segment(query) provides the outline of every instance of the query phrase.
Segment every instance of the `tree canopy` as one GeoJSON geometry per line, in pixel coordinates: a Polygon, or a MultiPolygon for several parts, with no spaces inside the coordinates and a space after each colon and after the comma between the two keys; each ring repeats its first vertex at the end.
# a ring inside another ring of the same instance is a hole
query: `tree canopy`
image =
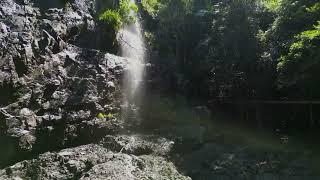
{"type": "Polygon", "coordinates": [[[319,62],[320,44],[319,39],[320,3],[316,0],[231,0],[227,1],[193,0],[143,0],[142,3],[147,21],[146,31],[156,39],[153,47],[157,50],[161,60],[154,63],[170,68],[170,76],[165,70],[167,78],[176,78],[177,88],[182,87],[183,92],[193,96],[201,96],[213,98],[223,96],[248,99],[252,98],[269,99],[281,98],[278,94],[290,98],[310,98],[311,90],[314,97],[320,96],[317,83],[319,75],[317,73],[319,62]]]}

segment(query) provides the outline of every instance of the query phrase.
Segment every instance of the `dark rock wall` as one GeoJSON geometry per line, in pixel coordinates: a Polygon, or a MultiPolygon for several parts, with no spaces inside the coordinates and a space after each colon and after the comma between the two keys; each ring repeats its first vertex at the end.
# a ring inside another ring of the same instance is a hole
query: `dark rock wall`
{"type": "Polygon", "coordinates": [[[121,79],[123,70],[127,63],[126,59],[102,52],[108,49],[108,41],[98,45],[96,39],[101,39],[95,18],[96,14],[96,6],[94,0],[74,0],[67,2],[59,0],[2,0],[0,4],[0,143],[2,147],[0,154],[0,166],[7,165],[19,159],[19,155],[24,156],[57,148],[90,142],[98,139],[106,134],[111,134],[119,130],[121,123],[117,120],[96,119],[96,115],[100,112],[118,114],[121,97],[121,79]]]}

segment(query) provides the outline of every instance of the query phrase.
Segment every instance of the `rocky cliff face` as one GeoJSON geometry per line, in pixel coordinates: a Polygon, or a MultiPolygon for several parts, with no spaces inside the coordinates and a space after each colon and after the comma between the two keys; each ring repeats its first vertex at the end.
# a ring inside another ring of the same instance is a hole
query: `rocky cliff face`
{"type": "Polygon", "coordinates": [[[0,2],[0,152],[0,169],[0,179],[122,179],[190,179],[179,174],[174,165],[158,155],[165,155],[172,144],[164,139],[152,141],[149,138],[113,135],[124,129],[124,123],[119,119],[120,106],[122,98],[121,83],[122,78],[128,64],[128,59],[106,53],[112,43],[105,39],[102,29],[96,22],[97,10],[102,10],[101,1],[87,0],[74,0],[70,1],[52,0],[5,0],[0,2]],[[112,114],[108,119],[97,116],[99,113],[112,114]],[[65,149],[56,153],[51,153],[46,151],[57,151],[65,149]],[[97,144],[103,138],[99,145],[97,144]]]}
{"type": "MultiPolygon", "coordinates": [[[[94,18],[95,14],[95,1],[89,0],[75,0],[66,4],[58,0],[51,1],[21,0],[5,0],[0,2],[0,134],[1,148],[0,159],[1,165],[19,158],[19,155],[59,148],[72,145],[86,143],[115,132],[121,128],[121,124],[117,119],[108,120],[95,118],[99,112],[117,114],[119,110],[121,97],[121,82],[123,71],[127,63],[126,59],[103,52],[96,44],[95,40],[100,38],[94,18]],[[91,34],[91,40],[87,39],[91,34]],[[91,49],[87,47],[98,48],[91,49]]],[[[111,42],[105,42],[106,45],[111,42]]]]}

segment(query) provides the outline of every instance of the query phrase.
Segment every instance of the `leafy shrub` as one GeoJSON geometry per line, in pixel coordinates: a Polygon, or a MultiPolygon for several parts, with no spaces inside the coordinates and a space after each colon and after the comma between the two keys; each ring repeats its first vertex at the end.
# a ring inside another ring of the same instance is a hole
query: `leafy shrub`
{"type": "Polygon", "coordinates": [[[98,113],[100,114],[97,114],[97,118],[100,119],[104,119],[105,118],[109,120],[114,118],[114,115],[110,113],[106,114],[102,113],[98,113]]]}
{"type": "Polygon", "coordinates": [[[278,11],[276,10],[280,7],[281,1],[281,0],[265,0],[264,3],[267,8],[272,11],[278,11]]]}
{"type": "Polygon", "coordinates": [[[120,15],[118,11],[107,9],[109,10],[107,10],[99,16],[99,20],[105,23],[107,23],[105,24],[113,29],[113,30],[118,31],[120,28],[122,24],[121,16],[120,15]]]}
{"type": "Polygon", "coordinates": [[[311,13],[313,13],[320,12],[320,2],[316,3],[312,6],[309,8],[307,8],[307,11],[311,13]]]}
{"type": "Polygon", "coordinates": [[[135,22],[136,19],[135,18],[134,14],[137,13],[138,9],[138,6],[137,8],[136,4],[130,2],[130,0],[120,0],[119,5],[119,9],[118,11],[122,19],[122,20],[125,24],[129,24],[135,22]]]}
{"type": "Polygon", "coordinates": [[[119,5],[119,6],[116,10],[108,9],[102,13],[99,17],[99,20],[106,24],[109,28],[110,26],[112,30],[117,31],[120,29],[123,24],[130,24],[134,22],[135,20],[135,15],[133,14],[137,13],[138,9],[138,7],[133,3],[132,3],[128,0],[120,0],[119,5]]]}
{"type": "Polygon", "coordinates": [[[109,114],[105,116],[106,118],[110,119],[114,118],[113,114],[109,113],[107,113],[109,114]]]}
{"type": "MultiPolygon", "coordinates": [[[[313,27],[316,29],[307,30],[302,32],[295,37],[295,41],[291,45],[287,54],[283,55],[279,60],[278,67],[279,72],[280,70],[280,81],[286,85],[296,84],[297,83],[301,83],[305,84],[309,82],[315,81],[316,78],[319,77],[317,68],[320,66],[320,60],[319,62],[320,54],[320,50],[319,46],[320,38],[320,21],[319,23],[313,27]]],[[[305,85],[304,88],[308,88],[305,85]]]]}
{"type": "Polygon", "coordinates": [[[105,114],[101,113],[100,112],[97,116],[98,119],[101,119],[105,118],[105,114]]]}
{"type": "Polygon", "coordinates": [[[145,11],[153,17],[156,17],[159,10],[160,2],[159,4],[158,0],[141,0],[142,7],[143,7],[145,11]]]}

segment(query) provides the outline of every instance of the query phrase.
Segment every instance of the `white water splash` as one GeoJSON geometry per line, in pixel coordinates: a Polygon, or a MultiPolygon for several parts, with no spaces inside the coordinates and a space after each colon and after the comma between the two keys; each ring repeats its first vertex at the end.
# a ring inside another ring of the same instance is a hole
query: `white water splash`
{"type": "MultiPolygon", "coordinates": [[[[145,46],[144,39],[142,33],[141,24],[139,18],[135,12],[131,10],[131,15],[135,17],[136,21],[132,24],[124,27],[120,30],[118,37],[120,44],[120,54],[121,56],[129,58],[128,70],[125,75],[124,79],[125,99],[124,104],[137,106],[141,98],[142,84],[144,74],[145,54],[145,46]]],[[[135,0],[131,0],[132,3],[135,3],[135,0]]]]}

